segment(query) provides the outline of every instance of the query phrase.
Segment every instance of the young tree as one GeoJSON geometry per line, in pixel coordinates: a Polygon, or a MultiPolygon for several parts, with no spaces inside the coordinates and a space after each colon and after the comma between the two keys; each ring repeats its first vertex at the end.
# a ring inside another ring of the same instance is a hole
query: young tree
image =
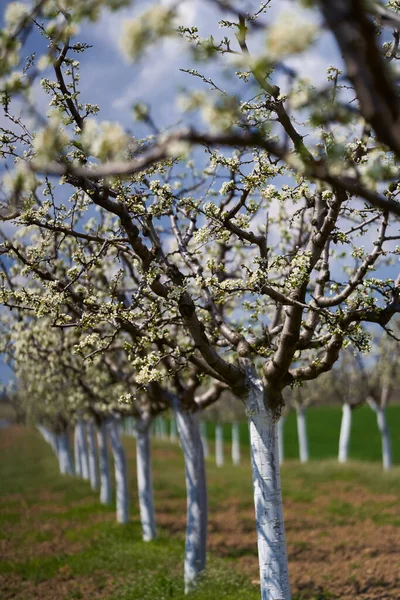
{"type": "Polygon", "coordinates": [[[376,414],[377,424],[381,436],[382,450],[382,465],[385,470],[391,469],[393,461],[390,434],[386,411],[393,390],[398,380],[398,359],[395,345],[392,340],[380,336],[380,340],[375,340],[373,358],[375,364],[372,370],[361,355],[356,357],[361,376],[361,388],[366,402],[376,414]]]}
{"type": "Polygon", "coordinates": [[[306,420],[306,410],[312,401],[307,389],[306,385],[304,390],[298,387],[294,389],[290,395],[289,403],[293,406],[296,412],[297,431],[299,450],[299,456],[300,462],[305,463],[309,461],[309,448],[307,431],[306,420]]]}
{"type": "Polygon", "coordinates": [[[347,350],[342,353],[341,359],[330,372],[328,372],[321,383],[331,390],[334,396],[334,401],[339,400],[342,404],[342,415],[339,438],[338,453],[338,459],[339,463],[346,463],[349,457],[351,432],[353,411],[365,403],[365,396],[362,391],[363,387],[362,376],[357,366],[357,362],[353,352],[347,350]]]}

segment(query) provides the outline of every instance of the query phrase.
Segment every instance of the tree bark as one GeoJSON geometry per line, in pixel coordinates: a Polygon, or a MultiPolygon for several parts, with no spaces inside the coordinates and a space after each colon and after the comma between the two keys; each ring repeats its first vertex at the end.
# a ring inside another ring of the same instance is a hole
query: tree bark
{"type": "Polygon", "coordinates": [[[176,421],[174,417],[172,417],[170,421],[170,434],[169,438],[170,442],[175,443],[177,440],[177,428],[176,421]]]}
{"type": "Polygon", "coordinates": [[[279,464],[281,465],[284,461],[284,429],[285,417],[281,416],[277,424],[278,449],[279,459],[279,464]]]}
{"type": "Polygon", "coordinates": [[[107,422],[107,430],[111,444],[111,447],[114,460],[116,492],[116,507],[117,521],[123,524],[128,522],[129,518],[129,502],[127,482],[127,473],[125,452],[121,441],[119,429],[119,424],[114,417],[107,422]]]}
{"type": "Polygon", "coordinates": [[[189,593],[197,583],[199,575],[205,568],[206,562],[206,551],[208,516],[208,508],[205,466],[202,439],[200,433],[198,414],[184,411],[179,409],[179,401],[176,401],[175,413],[182,449],[184,453],[187,497],[187,517],[184,573],[185,593],[189,593]]]}
{"type": "Polygon", "coordinates": [[[261,596],[263,600],[291,600],[290,588],[282,502],[277,433],[277,418],[270,408],[264,404],[264,391],[261,382],[254,376],[249,387],[249,393],[244,400],[250,420],[250,433],[255,509],[260,570],[261,596]]]}
{"type": "Polygon", "coordinates": [[[55,433],[46,427],[42,425],[37,425],[37,428],[42,435],[45,440],[51,447],[56,456],[58,457],[57,441],[57,437],[55,433]]]}
{"type": "Polygon", "coordinates": [[[89,480],[89,469],[88,454],[84,423],[81,419],[76,423],[75,430],[75,435],[77,436],[78,440],[76,444],[80,458],[81,472],[82,479],[89,480]]]}
{"type": "Polygon", "coordinates": [[[82,466],[80,450],[78,424],[76,424],[74,430],[74,448],[75,470],[75,475],[78,477],[82,477],[82,466]]]}
{"type": "Polygon", "coordinates": [[[137,478],[140,512],[143,540],[148,541],[155,539],[157,535],[153,494],[150,443],[150,431],[151,419],[136,419],[137,443],[136,442],[137,455],[137,478]]]}
{"type": "Polygon", "coordinates": [[[111,492],[111,484],[109,462],[107,442],[107,431],[105,422],[101,422],[97,427],[97,439],[99,459],[100,483],[100,502],[105,505],[109,505],[112,501],[111,492]]]}
{"type": "Polygon", "coordinates": [[[386,414],[386,409],[381,407],[373,400],[369,398],[368,403],[369,405],[376,414],[377,421],[377,425],[381,435],[382,449],[382,462],[384,470],[389,470],[392,466],[392,455],[390,434],[386,414]]]}
{"type": "Polygon", "coordinates": [[[136,437],[136,428],[135,421],[134,417],[128,417],[128,434],[132,437],[136,437]]]}
{"type": "Polygon", "coordinates": [[[58,456],[59,462],[60,472],[63,474],[74,475],[74,470],[70,447],[69,435],[67,431],[62,433],[58,434],[57,439],[58,456]]]}
{"type": "Polygon", "coordinates": [[[87,431],[88,449],[89,475],[91,486],[94,491],[98,490],[99,486],[99,480],[97,466],[97,451],[95,439],[95,431],[93,422],[88,422],[86,426],[87,431]]]}
{"type": "Polygon", "coordinates": [[[235,423],[232,423],[232,460],[233,464],[237,466],[238,465],[240,464],[240,443],[239,426],[237,422],[233,422],[235,423]]]}
{"type": "Polygon", "coordinates": [[[339,443],[339,448],[338,461],[343,464],[347,462],[348,460],[350,441],[351,428],[352,418],[352,410],[350,404],[344,402],[342,409],[342,416],[340,432],[339,443]]]}
{"type": "Polygon", "coordinates": [[[308,462],[309,458],[308,443],[308,438],[306,424],[305,411],[303,407],[298,407],[296,410],[297,422],[297,426],[299,449],[299,454],[300,462],[304,463],[308,462]]]}
{"type": "Polygon", "coordinates": [[[209,451],[207,433],[207,426],[206,422],[202,421],[200,423],[200,431],[203,450],[204,458],[208,458],[209,456],[209,451]]]}
{"type": "Polygon", "coordinates": [[[221,423],[216,425],[215,434],[215,445],[216,465],[219,467],[223,466],[224,462],[223,443],[223,432],[221,423]]]}
{"type": "Polygon", "coordinates": [[[165,419],[162,417],[160,417],[160,438],[163,440],[167,440],[167,432],[165,419]]]}

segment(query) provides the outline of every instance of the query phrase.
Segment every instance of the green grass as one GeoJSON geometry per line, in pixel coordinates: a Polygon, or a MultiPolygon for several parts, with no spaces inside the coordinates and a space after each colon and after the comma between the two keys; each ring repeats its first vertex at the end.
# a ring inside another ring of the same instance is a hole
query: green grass
{"type": "MultiPolygon", "coordinates": [[[[87,483],[70,477],[63,477],[59,474],[56,461],[49,448],[34,430],[27,429],[12,445],[1,450],[0,474],[0,499],[1,521],[6,527],[2,533],[5,539],[16,546],[17,555],[15,559],[0,560],[0,577],[14,576],[24,583],[29,582],[33,587],[47,583],[50,589],[66,572],[69,580],[78,582],[66,594],[56,598],[74,599],[86,598],[86,592],[81,590],[79,581],[86,579],[99,596],[108,600],[144,600],[183,599],[183,564],[184,540],[181,534],[172,538],[166,530],[161,529],[157,541],[150,543],[142,543],[137,503],[132,501],[132,521],[123,527],[114,522],[115,507],[100,506],[96,494],[91,491],[87,483]],[[45,556],[34,556],[33,547],[56,539],[62,529],[62,548],[45,556]],[[17,551],[26,546],[28,557],[17,551]],[[102,594],[102,585],[106,591],[102,594]]],[[[210,556],[208,569],[192,596],[193,600],[209,600],[217,598],[224,600],[259,600],[258,588],[232,568],[227,570],[223,560],[210,556]]],[[[184,480],[181,457],[177,451],[178,460],[171,460],[169,471],[156,484],[156,501],[161,502],[168,489],[168,498],[185,501],[184,480]]],[[[133,440],[125,440],[130,461],[134,457],[133,440]]],[[[18,584],[12,597],[28,600],[31,596],[19,595],[18,584]]],[[[133,497],[135,483],[132,478],[130,485],[133,497]]],[[[5,436],[10,433],[4,430],[0,435],[5,436]]],[[[155,471],[159,467],[156,460],[155,471]]]]}
{"type": "MultiPolygon", "coordinates": [[[[332,406],[330,407],[311,407],[306,411],[307,427],[309,439],[309,451],[311,460],[332,459],[337,458],[341,418],[341,406],[332,406]]],[[[350,445],[350,459],[364,461],[381,461],[381,441],[379,432],[377,428],[375,413],[366,405],[353,410],[352,427],[350,445]]],[[[298,459],[298,447],[296,417],[295,411],[291,411],[286,419],[284,427],[284,450],[286,459],[298,459]]],[[[400,464],[400,405],[393,405],[388,407],[387,413],[392,442],[393,458],[395,463],[400,464]]],[[[249,447],[249,434],[247,421],[239,423],[241,444],[249,447]]],[[[214,450],[215,430],[215,423],[207,422],[207,436],[209,440],[211,454],[214,450]]],[[[231,438],[231,424],[223,423],[223,434],[225,443],[229,445],[231,438]]]]}
{"type": "MultiPolygon", "coordinates": [[[[135,441],[128,437],[124,438],[129,468],[129,483],[131,502],[131,522],[124,527],[115,523],[115,506],[105,507],[99,504],[97,494],[91,491],[88,483],[59,474],[56,460],[50,448],[33,429],[21,428],[0,431],[0,490],[1,540],[5,540],[8,553],[0,562],[0,579],[8,584],[6,597],[27,600],[42,596],[40,590],[57,589],[57,600],[91,599],[114,600],[183,600],[183,558],[186,503],[183,461],[178,445],[160,442],[154,442],[153,463],[155,502],[158,515],[173,520],[173,535],[169,533],[168,523],[158,527],[159,538],[153,543],[142,543],[138,511],[135,475],[135,441]]],[[[295,557],[312,550],[312,540],[295,535],[299,527],[309,528],[310,519],[316,517],[320,525],[320,539],[330,540],[330,526],[359,528],[366,522],[400,528],[399,513],[394,510],[400,499],[400,472],[398,468],[384,474],[378,464],[352,462],[344,467],[328,460],[301,465],[296,461],[287,461],[282,470],[282,484],[284,500],[294,507],[292,513],[300,518],[298,525],[289,520],[289,552],[295,557]],[[361,487],[370,495],[364,501],[353,505],[345,494],[361,487]],[[329,501],[320,504],[328,485],[330,489],[329,501]],[[306,511],[308,517],[303,525],[301,519],[306,511]]],[[[207,571],[190,599],[197,600],[259,600],[259,589],[250,576],[242,574],[240,559],[250,560],[257,567],[252,490],[249,459],[243,456],[243,465],[233,468],[228,461],[223,469],[217,469],[211,456],[207,464],[209,491],[210,517],[225,519],[225,511],[234,503],[240,512],[241,533],[236,535],[236,543],[209,554],[207,571]],[[251,540],[247,545],[242,537],[247,533],[251,540]]],[[[328,579],[317,591],[293,587],[293,600],[320,600],[335,597],[328,579]]],[[[363,570],[353,566],[359,563],[357,550],[351,559],[345,558],[357,574],[363,570]]]]}

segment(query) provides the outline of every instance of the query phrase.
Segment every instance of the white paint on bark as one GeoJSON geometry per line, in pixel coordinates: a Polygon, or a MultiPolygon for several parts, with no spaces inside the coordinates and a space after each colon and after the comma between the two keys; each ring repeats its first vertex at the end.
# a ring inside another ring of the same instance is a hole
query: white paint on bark
{"type": "Polygon", "coordinates": [[[160,426],[160,438],[163,440],[167,440],[167,433],[166,422],[164,418],[162,417],[159,418],[160,426]]]}
{"type": "Polygon", "coordinates": [[[94,491],[98,490],[99,486],[99,480],[97,462],[97,451],[95,437],[95,432],[94,423],[91,421],[89,421],[86,426],[87,432],[88,450],[89,472],[91,487],[94,491]]]}
{"type": "Polygon", "coordinates": [[[143,541],[150,541],[156,538],[156,525],[154,504],[152,478],[150,443],[150,427],[151,423],[150,418],[142,419],[137,418],[136,423],[137,436],[136,440],[137,460],[137,477],[139,500],[140,513],[143,541]]]}
{"type": "Polygon", "coordinates": [[[89,466],[87,444],[85,430],[84,421],[80,420],[76,423],[75,430],[75,434],[78,438],[77,445],[78,453],[79,451],[81,470],[81,475],[84,480],[89,480],[89,466]]]}
{"type": "Polygon", "coordinates": [[[240,463],[240,443],[239,426],[237,422],[233,422],[232,425],[232,461],[234,465],[239,465],[240,463]]]}
{"type": "Polygon", "coordinates": [[[282,464],[284,461],[284,429],[285,417],[281,416],[277,424],[278,449],[279,457],[279,464],[282,464]]]}
{"type": "Polygon", "coordinates": [[[55,433],[44,426],[39,424],[37,428],[40,432],[47,443],[49,444],[56,455],[58,458],[57,437],[55,433]]]}
{"type": "Polygon", "coordinates": [[[219,467],[223,466],[224,462],[223,443],[223,431],[222,426],[221,424],[217,424],[215,430],[215,449],[216,465],[219,467]]]}
{"type": "Polygon", "coordinates": [[[283,515],[276,421],[272,412],[264,403],[264,392],[261,381],[251,376],[249,393],[245,401],[248,415],[250,419],[250,434],[255,507],[260,573],[261,594],[262,600],[291,600],[288,570],[288,565],[283,515]]]}
{"type": "Polygon", "coordinates": [[[207,426],[206,422],[202,421],[200,423],[200,431],[203,450],[204,458],[208,458],[209,456],[209,450],[207,434],[207,426]]]}
{"type": "Polygon", "coordinates": [[[111,486],[109,462],[107,442],[107,431],[105,423],[101,422],[97,427],[96,431],[97,435],[97,440],[99,459],[100,483],[100,502],[106,505],[110,504],[112,500],[111,493],[111,486]]]}
{"type": "Polygon", "coordinates": [[[78,426],[76,423],[74,430],[74,448],[75,470],[75,475],[78,477],[82,477],[82,469],[81,458],[79,442],[79,437],[78,426]]]}
{"type": "Polygon", "coordinates": [[[187,497],[187,517],[184,571],[185,593],[190,592],[196,584],[200,573],[204,570],[206,562],[206,552],[208,511],[206,477],[203,446],[197,413],[190,413],[179,409],[179,401],[175,398],[175,413],[182,449],[184,454],[187,497]]]}
{"type": "Polygon", "coordinates": [[[300,462],[304,463],[308,462],[309,458],[308,443],[308,439],[305,414],[305,409],[302,407],[296,407],[297,425],[298,438],[299,450],[299,454],[300,462]]]}
{"type": "Polygon", "coordinates": [[[376,415],[378,428],[381,435],[382,451],[382,462],[384,470],[389,470],[392,466],[392,455],[390,434],[386,414],[386,409],[378,405],[373,399],[369,398],[368,403],[376,415]]]}
{"type": "Polygon", "coordinates": [[[116,505],[117,521],[120,523],[127,523],[129,519],[129,502],[127,482],[127,473],[125,452],[121,441],[119,424],[117,420],[112,417],[107,423],[107,430],[111,445],[114,462],[116,493],[116,505]]]}
{"type": "Polygon", "coordinates": [[[170,442],[175,443],[176,443],[177,439],[177,428],[176,421],[174,417],[172,417],[170,421],[170,437],[169,435],[170,442]]]}
{"type": "Polygon", "coordinates": [[[60,472],[63,474],[74,475],[74,471],[73,462],[71,454],[69,436],[68,432],[64,432],[57,435],[57,443],[58,453],[60,472]]]}
{"type": "Polygon", "coordinates": [[[352,416],[352,410],[350,405],[347,402],[342,405],[342,415],[340,432],[339,443],[339,448],[338,459],[339,463],[345,463],[348,461],[350,441],[351,430],[352,416]]]}

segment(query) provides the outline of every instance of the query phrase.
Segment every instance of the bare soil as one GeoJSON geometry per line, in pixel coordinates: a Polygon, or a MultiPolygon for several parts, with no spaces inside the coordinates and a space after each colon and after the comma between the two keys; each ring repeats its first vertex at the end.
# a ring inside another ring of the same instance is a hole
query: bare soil
{"type": "MultiPolygon", "coordinates": [[[[308,503],[294,502],[288,499],[284,503],[284,512],[292,593],[303,598],[319,596],[347,600],[379,600],[400,599],[400,527],[388,524],[377,524],[367,515],[363,519],[339,516],[326,510],[330,506],[348,504],[354,507],[365,508],[368,513],[375,506],[387,515],[400,515],[400,507],[396,504],[397,496],[384,494],[371,494],[363,488],[348,490],[338,482],[320,486],[327,494],[317,496],[316,500],[308,503]],[[329,590],[329,596],[321,595],[329,590]]],[[[231,558],[238,569],[249,576],[254,584],[259,584],[257,550],[253,508],[244,508],[243,503],[231,496],[210,513],[208,542],[209,550],[220,557],[231,558]]],[[[184,535],[185,527],[185,503],[180,500],[168,499],[158,511],[156,520],[173,534],[184,535]]]]}
{"type": "MultiPolygon", "coordinates": [[[[373,493],[360,485],[354,485],[350,482],[313,483],[313,499],[307,502],[284,498],[284,511],[288,548],[292,594],[302,599],[313,598],[347,600],[400,600],[400,499],[398,495],[385,493],[373,493]]],[[[30,505],[23,494],[12,494],[2,497],[3,522],[0,540],[0,557],[4,560],[18,561],[55,555],[70,555],[81,552],[96,534],[84,540],[75,541],[71,535],[75,529],[114,519],[113,512],[93,514],[84,522],[57,518],[58,513],[63,512],[62,495],[42,490],[34,505],[30,505]],[[20,516],[13,520],[12,515],[20,516]]],[[[247,575],[255,585],[259,585],[256,535],[251,497],[244,493],[237,497],[232,495],[227,485],[228,494],[220,503],[213,502],[210,512],[208,538],[210,552],[229,561],[241,572],[247,575]]],[[[68,567],[62,565],[51,581],[33,582],[14,573],[3,573],[1,577],[1,600],[57,600],[65,598],[88,598],[95,600],[109,597],[115,587],[116,580],[106,574],[81,577],[73,577],[68,567]]],[[[170,497],[167,489],[157,500],[157,524],[172,534],[183,538],[185,532],[186,516],[186,499],[170,497]]],[[[168,461],[176,459],[180,449],[155,448],[154,457],[157,461],[154,471],[155,482],[168,461]]],[[[0,437],[0,449],[14,447],[25,452],[29,447],[22,429],[15,428],[12,441],[9,436],[0,437]]],[[[94,501],[90,498],[72,503],[77,507],[94,501]]],[[[133,500],[133,518],[137,519],[137,506],[133,500]]],[[[134,457],[131,444],[127,455],[134,457]]],[[[136,475],[131,471],[132,482],[136,475]]],[[[211,477],[217,477],[214,470],[211,477]]]]}

